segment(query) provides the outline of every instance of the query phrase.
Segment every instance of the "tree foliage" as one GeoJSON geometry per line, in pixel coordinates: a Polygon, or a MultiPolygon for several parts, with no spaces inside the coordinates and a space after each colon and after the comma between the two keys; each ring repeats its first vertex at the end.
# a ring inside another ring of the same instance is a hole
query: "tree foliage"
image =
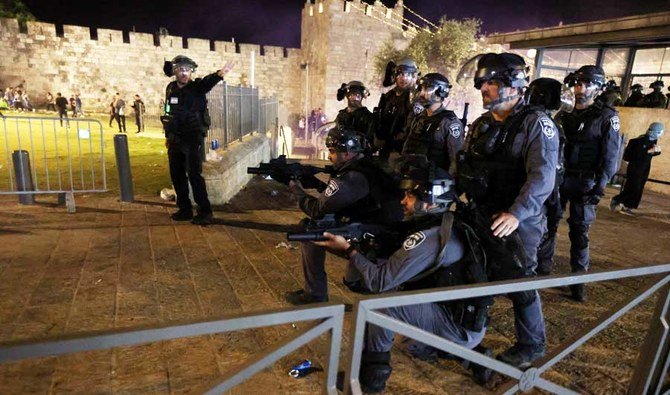
{"type": "Polygon", "coordinates": [[[27,21],[32,21],[36,20],[35,16],[31,13],[28,7],[20,0],[2,0],[0,3],[0,18],[13,18],[17,19],[20,24],[24,24],[27,21]]]}
{"type": "Polygon", "coordinates": [[[392,60],[396,62],[407,57],[414,59],[422,73],[433,72],[439,72],[449,77],[450,79],[454,77],[460,64],[476,53],[478,47],[477,42],[480,30],[481,21],[477,19],[452,20],[442,17],[437,28],[430,31],[420,30],[405,49],[397,49],[392,42],[386,42],[375,58],[375,69],[382,77],[388,61],[392,60]]]}

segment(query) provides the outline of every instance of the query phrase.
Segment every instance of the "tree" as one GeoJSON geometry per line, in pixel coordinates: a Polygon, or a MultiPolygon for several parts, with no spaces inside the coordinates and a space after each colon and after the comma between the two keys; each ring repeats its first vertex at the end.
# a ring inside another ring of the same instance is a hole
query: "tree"
{"type": "Polygon", "coordinates": [[[477,42],[482,21],[475,19],[453,20],[442,17],[437,28],[432,30],[419,30],[416,35],[405,49],[396,49],[392,42],[387,42],[375,56],[375,68],[382,79],[388,61],[392,60],[396,62],[407,57],[414,59],[421,71],[439,72],[447,76],[451,80],[455,77],[460,64],[476,53],[478,48],[477,42]]]}
{"type": "Polygon", "coordinates": [[[28,7],[20,0],[2,0],[0,3],[0,18],[14,18],[18,20],[19,24],[25,24],[26,21],[32,21],[36,20],[35,16],[31,13],[28,7]]]}

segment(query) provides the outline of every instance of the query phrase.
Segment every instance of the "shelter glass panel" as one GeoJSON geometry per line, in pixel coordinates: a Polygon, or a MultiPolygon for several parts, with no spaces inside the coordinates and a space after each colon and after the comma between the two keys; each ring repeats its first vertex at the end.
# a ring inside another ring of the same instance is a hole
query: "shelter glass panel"
{"type": "Polygon", "coordinates": [[[643,49],[637,50],[633,67],[633,74],[653,74],[670,73],[670,51],[666,48],[650,48],[648,49],[643,49]]]}
{"type": "Polygon", "coordinates": [[[621,78],[625,75],[628,58],[630,52],[630,48],[619,48],[615,49],[605,49],[603,56],[603,62],[602,66],[608,79],[615,79],[619,83],[621,82],[621,78]]]}

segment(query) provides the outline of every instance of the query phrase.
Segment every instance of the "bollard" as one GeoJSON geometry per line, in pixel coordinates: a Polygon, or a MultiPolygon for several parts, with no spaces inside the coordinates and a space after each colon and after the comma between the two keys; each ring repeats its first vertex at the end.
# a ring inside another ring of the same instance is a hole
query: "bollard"
{"type": "Polygon", "coordinates": [[[120,200],[123,202],[132,202],[134,198],[132,178],[129,155],[127,135],[123,134],[116,134],[114,137],[114,145],[117,168],[118,169],[120,193],[120,200]]]}
{"type": "MultiPolygon", "coordinates": [[[[12,154],[12,158],[16,182],[16,191],[35,191],[34,187],[30,163],[29,153],[24,150],[15,150],[12,154]]],[[[34,194],[19,194],[19,204],[30,205],[35,204],[35,198],[34,194]]]]}

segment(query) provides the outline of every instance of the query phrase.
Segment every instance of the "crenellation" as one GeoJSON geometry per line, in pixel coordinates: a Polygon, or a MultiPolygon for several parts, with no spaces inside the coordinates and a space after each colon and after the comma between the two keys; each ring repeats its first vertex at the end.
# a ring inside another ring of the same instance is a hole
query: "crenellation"
{"type": "Polygon", "coordinates": [[[153,34],[147,33],[130,32],[129,35],[131,47],[131,50],[133,49],[132,47],[140,47],[144,52],[149,47],[154,48],[154,38],[153,34]]]}
{"type": "Polygon", "coordinates": [[[169,48],[175,50],[179,50],[183,49],[183,38],[180,36],[164,35],[160,35],[159,38],[160,47],[169,48]]]}
{"type": "Polygon", "coordinates": [[[118,30],[108,29],[97,29],[98,35],[98,41],[102,43],[123,43],[123,35],[122,31],[118,30]]]}
{"type": "Polygon", "coordinates": [[[56,29],[54,24],[46,23],[45,22],[27,21],[27,32],[28,36],[56,37],[56,29]]]}
{"type": "Polygon", "coordinates": [[[239,46],[239,53],[242,55],[249,55],[252,51],[257,55],[255,56],[260,56],[260,45],[254,44],[244,44],[240,43],[239,46]]]}
{"type": "Polygon", "coordinates": [[[90,31],[89,27],[85,27],[74,25],[64,25],[63,27],[64,37],[71,40],[75,40],[84,42],[90,38],[90,31]]]}
{"type": "Polygon", "coordinates": [[[15,19],[0,18],[0,29],[7,32],[8,33],[14,34],[18,34],[20,31],[18,23],[19,22],[15,19]]]}
{"type": "Polygon", "coordinates": [[[208,51],[210,50],[210,41],[205,39],[189,38],[187,40],[189,50],[208,51]]]}

